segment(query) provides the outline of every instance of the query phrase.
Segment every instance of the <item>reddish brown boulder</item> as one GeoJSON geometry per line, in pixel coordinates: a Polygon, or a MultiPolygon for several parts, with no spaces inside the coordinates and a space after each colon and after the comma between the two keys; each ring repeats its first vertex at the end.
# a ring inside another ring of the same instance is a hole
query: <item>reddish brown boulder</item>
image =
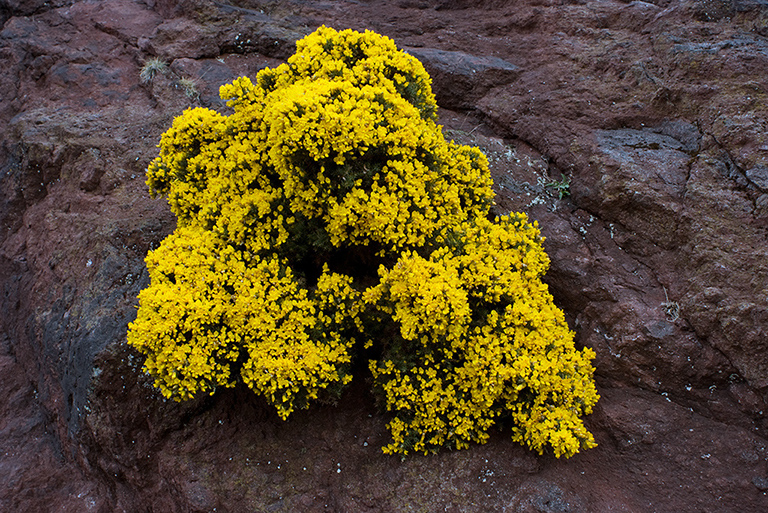
{"type": "Polygon", "coordinates": [[[214,2],[108,0],[100,2],[5,2],[0,11],[0,307],[0,476],[0,510],[45,512],[54,503],[62,511],[500,511],[533,512],[598,511],[761,512],[768,509],[768,350],[768,135],[765,104],[768,97],[768,8],[763,1],[575,2],[472,0],[214,2]],[[239,388],[185,404],[163,402],[141,371],[141,359],[125,345],[126,326],[135,314],[136,296],[148,279],[142,259],[175,225],[164,200],[150,200],[142,178],[160,135],[183,109],[200,105],[226,111],[217,94],[219,85],[278,63],[292,53],[294,41],[321,24],[382,32],[423,60],[433,77],[448,137],[479,146],[488,154],[496,184],[498,211],[523,210],[539,222],[552,263],[547,281],[581,343],[594,349],[601,401],[587,421],[600,446],[566,461],[531,453],[510,442],[503,429],[485,446],[402,461],[380,454],[387,437],[386,421],[362,385],[352,388],[337,405],[318,405],[283,422],[259,399],[239,388]],[[143,83],[140,69],[151,56],[166,59],[168,70],[143,83]]]}

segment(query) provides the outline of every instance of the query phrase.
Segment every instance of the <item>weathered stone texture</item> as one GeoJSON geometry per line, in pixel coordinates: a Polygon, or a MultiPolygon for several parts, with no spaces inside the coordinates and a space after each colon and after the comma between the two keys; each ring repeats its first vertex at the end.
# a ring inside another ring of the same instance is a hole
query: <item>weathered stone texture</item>
{"type": "Polygon", "coordinates": [[[768,511],[768,107],[768,8],[763,0],[623,1],[461,0],[301,1],[107,0],[100,2],[4,1],[0,10],[0,374],[0,510],[43,511],[56,503],[59,511],[440,511],[768,511]],[[337,406],[320,405],[283,422],[258,399],[240,388],[181,405],[163,402],[141,371],[141,359],[124,344],[127,325],[135,314],[136,296],[148,279],[142,259],[175,225],[165,201],[150,199],[143,181],[160,135],[184,108],[202,106],[227,111],[218,96],[219,85],[277,64],[292,53],[295,41],[321,24],[384,33],[421,60],[431,73],[447,137],[480,146],[489,157],[498,195],[497,211],[522,210],[539,222],[552,263],[546,280],[582,344],[594,348],[601,400],[588,422],[600,445],[567,461],[532,454],[510,442],[503,431],[481,448],[401,461],[381,455],[386,421],[362,387],[353,388],[337,406]],[[165,58],[170,68],[149,82],[140,81],[141,66],[151,57],[165,58]],[[193,79],[198,94],[185,95],[181,78],[193,79]]]}

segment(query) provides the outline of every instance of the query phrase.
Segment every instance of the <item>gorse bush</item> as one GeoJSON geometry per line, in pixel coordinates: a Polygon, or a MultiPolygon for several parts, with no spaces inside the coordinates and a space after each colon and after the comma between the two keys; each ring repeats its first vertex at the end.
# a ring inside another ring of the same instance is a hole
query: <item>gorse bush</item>
{"type": "Polygon", "coordinates": [[[146,258],[152,284],[141,292],[137,319],[129,327],[128,342],[146,355],[145,368],[165,397],[185,400],[242,382],[273,404],[282,419],[319,398],[335,396],[352,380],[352,369],[369,369],[377,396],[392,415],[387,453],[433,452],[442,447],[459,448],[486,441],[494,424],[508,426],[514,439],[540,452],[550,446],[557,457],[596,445],[581,419],[597,402],[590,349],[576,350],[572,334],[541,278],[549,264],[539,231],[522,213],[489,220],[494,195],[486,158],[479,150],[444,140],[429,79],[420,63],[380,35],[321,28],[297,43],[297,53],[281,66],[259,72],[254,82],[243,76],[219,91],[234,112],[227,116],[202,108],[185,111],[162,137],[159,156],[147,169],[151,194],[166,196],[178,220],[177,230],[146,258]]]}

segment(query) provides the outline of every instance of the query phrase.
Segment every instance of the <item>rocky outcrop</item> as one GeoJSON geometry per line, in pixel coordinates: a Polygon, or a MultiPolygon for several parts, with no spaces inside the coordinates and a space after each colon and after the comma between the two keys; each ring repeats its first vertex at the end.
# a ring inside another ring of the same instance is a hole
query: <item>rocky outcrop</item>
{"type": "Polygon", "coordinates": [[[108,0],[101,2],[5,2],[0,10],[0,229],[0,470],[0,510],[41,512],[54,502],[64,511],[396,511],[408,509],[470,511],[764,511],[768,506],[768,405],[768,120],[768,5],[761,1],[558,2],[481,0],[370,2],[108,0]],[[126,326],[135,314],[136,295],[147,282],[143,256],[175,227],[165,201],[150,199],[142,178],[160,135],[182,109],[199,105],[226,111],[216,92],[221,84],[279,63],[291,53],[294,41],[321,24],[383,32],[420,59],[431,72],[447,137],[482,147],[492,164],[500,211],[523,210],[539,222],[552,263],[547,281],[582,344],[594,348],[601,401],[588,422],[600,446],[566,461],[532,454],[511,443],[502,431],[483,447],[402,461],[381,455],[386,421],[362,387],[354,388],[336,405],[318,405],[283,422],[258,399],[240,388],[181,405],[163,402],[141,371],[141,359],[125,345],[126,326]],[[167,60],[170,68],[147,83],[140,80],[141,66],[152,56],[167,60]]]}
{"type": "Polygon", "coordinates": [[[473,108],[478,99],[482,98],[490,89],[513,82],[520,70],[517,66],[500,58],[491,56],[480,57],[457,51],[448,51],[431,48],[405,48],[407,52],[421,61],[435,84],[445,84],[437,87],[437,99],[441,107],[458,110],[473,108]]]}

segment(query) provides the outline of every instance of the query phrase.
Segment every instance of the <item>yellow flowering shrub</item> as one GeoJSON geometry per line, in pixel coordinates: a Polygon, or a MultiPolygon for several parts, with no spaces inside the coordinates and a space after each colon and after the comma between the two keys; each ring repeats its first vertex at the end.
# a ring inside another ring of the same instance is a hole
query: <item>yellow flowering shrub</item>
{"type": "Polygon", "coordinates": [[[459,448],[486,441],[495,424],[511,425],[512,438],[540,452],[550,447],[558,458],[595,445],[581,419],[597,402],[590,349],[575,349],[572,334],[541,278],[549,264],[537,226],[521,214],[489,220],[493,197],[487,161],[480,150],[446,141],[436,120],[436,105],[427,73],[416,59],[398,50],[390,39],[375,34],[321,28],[297,43],[297,53],[282,65],[220,87],[233,112],[227,116],[202,107],[185,111],[161,138],[159,156],[148,167],[147,180],[151,194],[166,196],[178,220],[177,230],[146,257],[151,283],[140,295],[137,319],[129,327],[128,342],[146,356],[145,368],[165,397],[183,401],[240,382],[267,399],[283,419],[321,397],[337,394],[352,380],[353,369],[368,369],[382,405],[391,412],[389,453],[433,452],[442,447],[459,448]]]}
{"type": "Polygon", "coordinates": [[[370,363],[371,371],[389,410],[397,413],[390,425],[394,440],[385,449],[385,453],[432,452],[442,447],[465,448],[472,442],[484,442],[497,419],[507,418],[513,421],[513,438],[540,452],[550,445],[557,456],[569,456],[595,445],[593,437],[584,427],[580,417],[589,412],[598,399],[592,379],[592,350],[575,350],[573,335],[540,278],[548,264],[537,228],[521,213],[492,222],[482,217],[449,229],[446,244],[425,257],[405,251],[391,269],[380,267],[381,282],[365,291],[363,299],[384,318],[395,322],[399,329],[383,342],[382,358],[370,363]]]}

